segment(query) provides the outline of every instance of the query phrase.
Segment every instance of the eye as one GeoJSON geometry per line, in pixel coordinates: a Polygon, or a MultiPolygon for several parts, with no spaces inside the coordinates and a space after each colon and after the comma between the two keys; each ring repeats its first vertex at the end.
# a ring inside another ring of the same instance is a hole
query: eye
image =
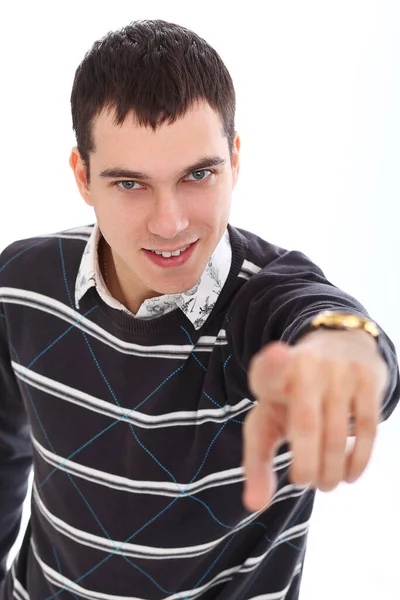
{"type": "Polygon", "coordinates": [[[128,191],[136,189],[141,189],[142,187],[137,181],[131,180],[120,180],[122,181],[117,181],[113,184],[123,190],[128,191]]]}
{"type": "Polygon", "coordinates": [[[204,170],[198,170],[194,171],[188,175],[186,179],[190,181],[201,181],[208,178],[212,173],[212,171],[207,169],[202,169],[204,170]]]}

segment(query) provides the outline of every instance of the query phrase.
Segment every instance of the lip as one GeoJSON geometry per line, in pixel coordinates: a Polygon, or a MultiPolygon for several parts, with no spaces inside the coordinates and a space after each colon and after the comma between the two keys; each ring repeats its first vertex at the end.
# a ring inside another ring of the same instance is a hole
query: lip
{"type": "Polygon", "coordinates": [[[197,242],[190,242],[192,243],[187,243],[173,249],[159,249],[155,248],[149,249],[145,249],[143,250],[150,251],[165,252],[171,252],[171,253],[181,249],[182,248],[195,244],[197,242]]]}
{"type": "Polygon", "coordinates": [[[179,267],[185,264],[190,259],[194,252],[199,240],[195,240],[197,241],[193,243],[187,249],[178,256],[173,256],[166,258],[161,255],[156,254],[150,250],[144,249],[142,250],[148,258],[154,264],[160,267],[165,268],[179,267]]]}

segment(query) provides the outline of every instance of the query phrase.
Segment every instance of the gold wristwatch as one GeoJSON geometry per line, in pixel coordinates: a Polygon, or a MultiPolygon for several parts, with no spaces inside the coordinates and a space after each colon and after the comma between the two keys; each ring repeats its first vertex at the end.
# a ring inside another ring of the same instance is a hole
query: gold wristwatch
{"type": "Polygon", "coordinates": [[[375,338],[379,338],[379,329],[376,323],[369,319],[357,315],[331,311],[324,311],[316,316],[311,322],[311,326],[315,329],[322,328],[342,330],[364,330],[375,338]]]}

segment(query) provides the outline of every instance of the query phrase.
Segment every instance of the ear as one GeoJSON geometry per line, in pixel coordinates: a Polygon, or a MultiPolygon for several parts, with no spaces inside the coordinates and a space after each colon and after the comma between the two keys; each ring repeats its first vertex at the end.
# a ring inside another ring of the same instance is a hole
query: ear
{"type": "Polygon", "coordinates": [[[237,182],[240,166],[240,153],[241,141],[239,136],[237,132],[235,132],[235,136],[234,141],[232,152],[232,188],[234,188],[237,182]]]}
{"type": "Polygon", "coordinates": [[[77,147],[73,147],[71,153],[69,161],[70,167],[72,168],[79,191],[81,195],[85,201],[89,206],[93,206],[89,185],[87,181],[87,171],[86,166],[81,156],[77,147]]]}

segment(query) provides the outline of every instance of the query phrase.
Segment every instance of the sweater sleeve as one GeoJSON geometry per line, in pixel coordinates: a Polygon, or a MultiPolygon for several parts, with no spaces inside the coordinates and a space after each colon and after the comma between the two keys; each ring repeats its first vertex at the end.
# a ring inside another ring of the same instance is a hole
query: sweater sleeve
{"type": "Polygon", "coordinates": [[[7,559],[9,552],[17,537],[21,523],[22,507],[27,491],[29,475],[32,463],[32,456],[28,421],[21,394],[12,368],[6,333],[6,324],[4,314],[0,308],[0,585],[5,576],[7,559]]]}
{"type": "MultiPolygon", "coordinates": [[[[279,255],[243,285],[229,311],[228,317],[227,335],[232,345],[234,354],[241,367],[246,373],[251,359],[266,343],[279,340],[293,345],[311,329],[311,320],[320,312],[326,310],[337,310],[371,318],[367,311],[357,300],[328,281],[321,269],[300,252],[288,251],[279,255]]],[[[394,344],[380,327],[379,349],[389,368],[390,377],[383,402],[381,416],[382,421],[386,420],[393,411],[399,399],[400,393],[399,368],[394,344]]]]}

